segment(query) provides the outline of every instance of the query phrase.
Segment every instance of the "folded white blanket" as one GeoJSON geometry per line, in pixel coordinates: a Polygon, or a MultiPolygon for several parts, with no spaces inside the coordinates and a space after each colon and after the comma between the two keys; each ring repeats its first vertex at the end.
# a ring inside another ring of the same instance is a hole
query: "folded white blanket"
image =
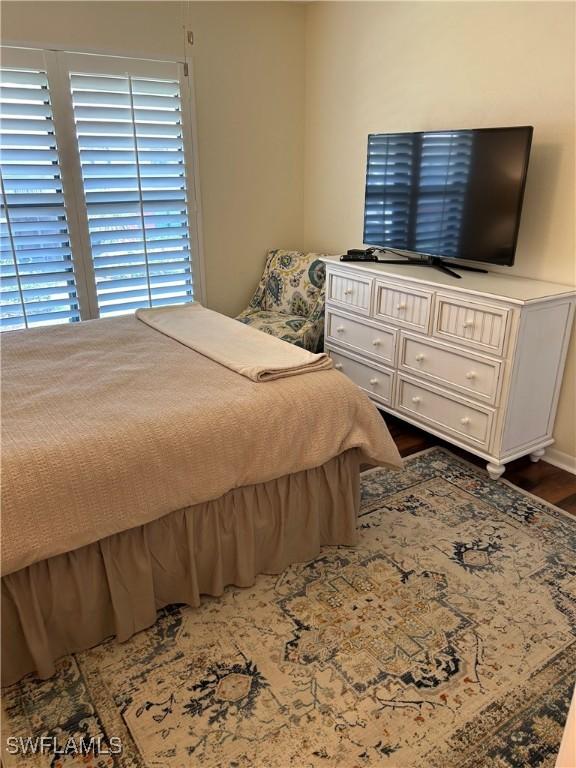
{"type": "Polygon", "coordinates": [[[138,319],[155,329],[216,362],[256,382],[262,382],[332,368],[332,362],[326,354],[315,354],[248,326],[240,322],[191,302],[189,304],[137,310],[136,315],[138,319]]]}

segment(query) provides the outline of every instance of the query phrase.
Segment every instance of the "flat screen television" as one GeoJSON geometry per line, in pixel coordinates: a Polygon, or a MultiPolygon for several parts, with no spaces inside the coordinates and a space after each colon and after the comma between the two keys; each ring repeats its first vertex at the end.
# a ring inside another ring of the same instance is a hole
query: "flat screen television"
{"type": "Polygon", "coordinates": [[[368,138],[364,223],[364,243],[382,250],[394,249],[424,256],[431,263],[440,263],[439,257],[500,265],[512,265],[514,261],[533,130],[531,126],[382,134],[371,134],[368,138]]]}

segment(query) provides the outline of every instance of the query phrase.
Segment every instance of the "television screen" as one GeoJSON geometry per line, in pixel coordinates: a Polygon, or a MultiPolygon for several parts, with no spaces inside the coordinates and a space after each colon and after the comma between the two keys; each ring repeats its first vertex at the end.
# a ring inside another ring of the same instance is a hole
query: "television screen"
{"type": "Polygon", "coordinates": [[[519,127],[384,134],[371,134],[368,138],[368,151],[364,222],[364,241],[366,245],[397,249],[424,254],[511,266],[514,260],[533,127],[519,127]]]}

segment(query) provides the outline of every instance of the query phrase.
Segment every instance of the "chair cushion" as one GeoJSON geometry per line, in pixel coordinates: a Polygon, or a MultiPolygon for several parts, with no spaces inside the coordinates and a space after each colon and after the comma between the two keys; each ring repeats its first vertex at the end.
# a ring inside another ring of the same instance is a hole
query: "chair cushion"
{"type": "Polygon", "coordinates": [[[261,310],[278,312],[288,315],[304,317],[308,317],[316,303],[325,281],[325,264],[319,260],[316,254],[306,254],[297,251],[275,250],[269,252],[264,279],[264,290],[261,305],[261,310]]]}
{"type": "Polygon", "coordinates": [[[237,319],[244,323],[252,326],[264,332],[296,345],[302,346],[302,335],[301,330],[307,321],[304,317],[296,315],[291,315],[265,310],[247,310],[239,315],[237,319]]]}

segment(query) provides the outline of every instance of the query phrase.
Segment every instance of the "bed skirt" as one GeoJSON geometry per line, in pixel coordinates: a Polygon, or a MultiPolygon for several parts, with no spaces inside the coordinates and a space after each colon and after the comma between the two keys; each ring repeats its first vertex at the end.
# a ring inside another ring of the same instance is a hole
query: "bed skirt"
{"type": "Polygon", "coordinates": [[[38,562],[2,578],[2,685],[13,683],[32,671],[43,679],[53,675],[58,657],[90,648],[113,635],[121,642],[155,622],[157,609],[176,602],[198,607],[201,594],[220,596],[227,585],[251,586],[258,574],[278,574],[292,563],[313,559],[323,545],[355,545],[359,500],[359,451],[353,448],[321,466],[261,484],[234,489],[218,499],[179,510],[137,528],[132,528],[79,549],[38,562]]]}

